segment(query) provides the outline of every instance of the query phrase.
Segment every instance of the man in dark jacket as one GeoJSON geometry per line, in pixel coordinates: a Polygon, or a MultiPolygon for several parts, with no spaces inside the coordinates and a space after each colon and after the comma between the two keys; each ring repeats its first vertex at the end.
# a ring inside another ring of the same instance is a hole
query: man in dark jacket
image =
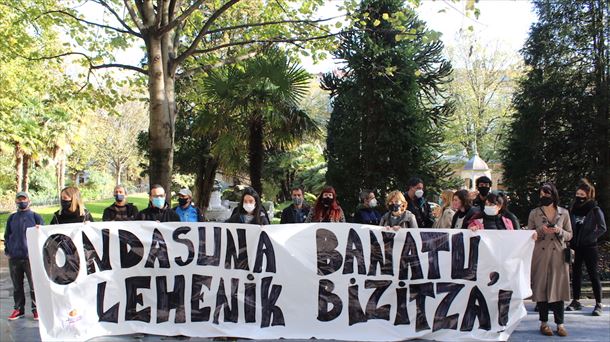
{"type": "Polygon", "coordinates": [[[136,206],[131,203],[127,203],[127,195],[126,190],[122,185],[117,185],[114,190],[114,194],[115,202],[110,206],[104,209],[102,221],[131,221],[135,220],[138,214],[138,210],[136,206]]]}
{"type": "Polygon", "coordinates": [[[382,216],[377,209],[377,200],[373,191],[369,190],[363,190],[360,194],[360,203],[356,209],[354,216],[354,222],[359,223],[373,225],[379,225],[382,216]]]}
{"type": "Polygon", "coordinates": [[[423,180],[417,177],[412,177],[407,184],[408,188],[406,196],[405,196],[408,203],[407,210],[414,214],[419,228],[432,228],[434,221],[431,208],[424,196],[424,187],[423,180]]]}
{"type": "Polygon", "coordinates": [[[491,179],[486,176],[482,176],[476,179],[475,184],[477,188],[478,193],[477,197],[473,201],[473,206],[478,208],[482,213],[484,211],[486,199],[491,190],[492,183],[491,179]]]}
{"type": "Polygon", "coordinates": [[[137,216],[137,220],[147,221],[170,222],[179,222],[180,218],[176,212],[171,209],[166,201],[166,196],[165,191],[162,186],[158,184],[154,184],[151,188],[149,196],[149,206],[145,209],[139,212],[137,216]]]}
{"type": "Polygon", "coordinates": [[[27,245],[26,232],[28,228],[45,224],[40,215],[30,210],[30,203],[29,195],[25,192],[18,192],[16,198],[17,212],[10,215],[7,221],[4,237],[5,249],[5,253],[8,257],[10,276],[13,283],[14,310],[8,319],[12,321],[25,316],[24,274],[26,276],[30,288],[31,304],[34,320],[38,320],[38,316],[36,306],[34,289],[32,281],[30,265],[28,257],[28,249],[27,245]]]}
{"type": "Polygon", "coordinates": [[[296,187],[291,190],[292,204],[284,209],[281,216],[280,224],[299,223],[303,223],[308,215],[311,208],[304,202],[304,193],[302,187],[296,187]]]}

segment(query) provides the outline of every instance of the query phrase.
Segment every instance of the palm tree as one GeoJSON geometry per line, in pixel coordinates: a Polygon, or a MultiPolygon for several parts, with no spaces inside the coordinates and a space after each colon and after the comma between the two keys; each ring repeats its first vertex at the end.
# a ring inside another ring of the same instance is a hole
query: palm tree
{"type": "Polygon", "coordinates": [[[320,130],[316,122],[305,112],[298,108],[298,103],[307,92],[309,75],[306,71],[279,49],[273,49],[246,62],[242,68],[234,66],[212,71],[203,82],[204,95],[210,99],[210,105],[215,107],[214,113],[222,117],[209,120],[217,127],[204,123],[212,130],[223,130],[220,126],[228,127],[226,139],[232,140],[241,139],[246,141],[250,180],[253,188],[262,195],[262,170],[265,152],[269,149],[287,149],[307,135],[318,134],[320,130]]]}

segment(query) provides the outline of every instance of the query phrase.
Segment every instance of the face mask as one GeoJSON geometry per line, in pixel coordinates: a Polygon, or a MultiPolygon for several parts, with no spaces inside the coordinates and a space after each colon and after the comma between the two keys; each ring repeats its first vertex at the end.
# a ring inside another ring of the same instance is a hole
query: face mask
{"type": "Polygon", "coordinates": [[[67,210],[71,207],[72,203],[72,200],[61,200],[61,206],[63,210],[67,210]]]}
{"type": "Polygon", "coordinates": [[[27,202],[17,202],[17,208],[21,210],[23,210],[27,208],[29,204],[29,202],[25,201],[27,202]]]}
{"type": "Polygon", "coordinates": [[[393,212],[398,212],[400,210],[401,206],[401,204],[392,204],[390,207],[390,208],[392,211],[393,212]]]}
{"type": "Polygon", "coordinates": [[[332,203],[333,202],[333,198],[322,198],[322,203],[325,207],[329,207],[332,203]]]}
{"type": "Polygon", "coordinates": [[[487,196],[490,190],[490,188],[488,187],[477,187],[479,194],[483,196],[487,196]]]}
{"type": "Polygon", "coordinates": [[[575,204],[577,205],[581,205],[585,203],[586,202],[586,198],[585,197],[581,197],[577,196],[575,198],[575,204]]]}
{"type": "Polygon", "coordinates": [[[377,206],[377,204],[378,204],[376,199],[371,199],[369,202],[369,207],[373,208],[377,206]]]}
{"type": "Polygon", "coordinates": [[[495,216],[497,213],[497,206],[493,205],[494,206],[485,206],[484,211],[486,215],[491,216],[495,216]]]}
{"type": "Polygon", "coordinates": [[[178,202],[180,206],[185,206],[188,202],[188,198],[178,198],[178,202]]]}
{"type": "Polygon", "coordinates": [[[299,206],[303,204],[303,198],[298,197],[294,197],[292,200],[294,205],[299,206]]]}
{"type": "Polygon", "coordinates": [[[162,208],[165,206],[165,197],[161,198],[156,197],[152,199],[152,204],[153,206],[161,209],[162,208]]]}
{"type": "Polygon", "coordinates": [[[418,198],[422,198],[423,197],[424,191],[422,190],[416,190],[415,192],[415,196],[418,198]]]}
{"type": "Polygon", "coordinates": [[[255,204],[249,203],[245,203],[247,204],[243,204],[243,208],[247,213],[251,213],[253,212],[255,208],[255,204]]]}
{"type": "Polygon", "coordinates": [[[540,198],[540,203],[544,206],[548,206],[552,204],[553,204],[553,199],[551,197],[547,197],[545,196],[540,198]]]}
{"type": "Polygon", "coordinates": [[[121,194],[117,194],[116,196],[115,194],[115,198],[116,202],[121,202],[125,199],[125,195],[121,194]]]}

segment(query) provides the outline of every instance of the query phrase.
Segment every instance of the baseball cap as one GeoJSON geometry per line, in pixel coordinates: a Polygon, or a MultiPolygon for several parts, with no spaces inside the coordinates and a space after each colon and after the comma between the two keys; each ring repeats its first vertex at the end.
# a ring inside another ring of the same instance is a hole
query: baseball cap
{"type": "Polygon", "coordinates": [[[178,193],[179,195],[188,196],[192,197],[192,192],[188,189],[181,189],[178,193]]]}
{"type": "Polygon", "coordinates": [[[20,197],[25,197],[25,198],[29,199],[29,196],[27,192],[25,192],[21,191],[16,194],[16,199],[20,197]]]}

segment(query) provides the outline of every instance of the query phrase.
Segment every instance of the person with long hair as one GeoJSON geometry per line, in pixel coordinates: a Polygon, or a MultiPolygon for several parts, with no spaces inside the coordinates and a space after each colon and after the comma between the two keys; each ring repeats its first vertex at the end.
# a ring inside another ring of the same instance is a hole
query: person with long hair
{"type": "Polygon", "coordinates": [[[528,220],[528,228],[536,231],[536,240],[533,252],[531,270],[532,292],[532,300],[537,303],[540,324],[540,331],[543,335],[552,336],[553,332],[547,323],[549,309],[553,311],[554,320],[557,325],[557,334],[563,337],[569,335],[564,325],[564,301],[570,300],[569,267],[569,262],[566,258],[565,253],[566,243],[572,239],[572,229],[569,212],[565,209],[559,206],[559,196],[555,185],[551,183],[544,183],[539,192],[540,200],[540,206],[530,212],[528,220]]]}
{"type": "Polygon", "coordinates": [[[455,212],[452,207],[452,200],[454,192],[453,190],[445,190],[441,192],[440,201],[440,206],[435,210],[435,214],[436,220],[432,227],[433,228],[450,228],[452,221],[455,212]]]}
{"type": "Polygon", "coordinates": [[[266,217],[260,196],[252,187],[248,187],[244,189],[240,202],[238,206],[230,218],[225,222],[232,223],[241,223],[250,224],[267,225],[269,222],[266,217]]]}
{"type": "Polygon", "coordinates": [[[326,186],[319,195],[313,207],[310,211],[305,221],[306,223],[315,222],[346,222],[343,210],[338,203],[335,189],[330,186],[326,186]]]}
{"type": "Polygon", "coordinates": [[[383,215],[379,223],[380,226],[384,226],[388,229],[398,230],[401,228],[418,228],[417,221],[415,215],[408,210],[407,209],[408,204],[402,192],[396,190],[389,193],[386,197],[386,207],[390,210],[383,215]]]}
{"type": "Polygon", "coordinates": [[[510,211],[508,207],[510,203],[509,197],[503,192],[500,192],[497,194],[499,203],[501,203],[500,211],[500,215],[509,219],[512,223],[513,229],[517,230],[521,229],[519,222],[516,216],[510,211]]]}
{"type": "Polygon", "coordinates": [[[62,189],[60,194],[61,198],[61,209],[55,212],[50,222],[51,225],[57,224],[74,223],[93,222],[93,219],[91,215],[84,205],[79,189],[75,187],[67,187],[62,189]]]}
{"type": "Polygon", "coordinates": [[[451,228],[466,229],[471,218],[477,211],[476,207],[472,207],[472,200],[469,191],[464,189],[456,191],[453,195],[452,200],[452,207],[455,212],[451,222],[451,228]]]}
{"type": "Polygon", "coordinates": [[[595,201],[595,188],[587,179],[582,179],[576,190],[574,201],[570,210],[570,216],[571,222],[574,232],[573,237],[570,241],[570,247],[575,251],[574,263],[572,269],[572,289],[573,299],[566,309],[568,311],[582,310],[582,306],[579,301],[581,293],[582,267],[584,262],[591,282],[596,303],[592,315],[595,316],[601,316],[602,312],[601,295],[601,285],[598,272],[598,238],[602,236],[607,230],[604,214],[595,201]]]}
{"type": "Polygon", "coordinates": [[[500,209],[502,205],[502,201],[500,197],[493,193],[489,193],[486,197],[485,202],[484,211],[475,214],[469,222],[468,228],[474,231],[482,229],[491,230],[513,230],[514,228],[512,222],[509,218],[505,217],[500,214],[500,209]]]}

